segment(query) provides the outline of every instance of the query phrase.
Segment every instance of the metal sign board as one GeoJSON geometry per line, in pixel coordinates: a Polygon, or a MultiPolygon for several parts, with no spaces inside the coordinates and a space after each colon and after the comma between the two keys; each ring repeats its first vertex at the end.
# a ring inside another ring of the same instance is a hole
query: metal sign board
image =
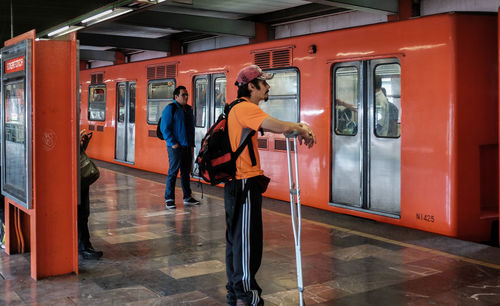
{"type": "Polygon", "coordinates": [[[16,44],[1,49],[1,126],[1,174],[2,184],[1,193],[29,210],[32,206],[32,136],[32,122],[31,118],[32,106],[32,40],[24,40],[16,44]]]}

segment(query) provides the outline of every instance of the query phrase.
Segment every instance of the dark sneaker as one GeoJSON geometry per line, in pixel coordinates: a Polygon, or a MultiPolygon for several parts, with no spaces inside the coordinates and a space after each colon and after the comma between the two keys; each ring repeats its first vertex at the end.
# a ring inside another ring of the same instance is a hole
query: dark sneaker
{"type": "Polygon", "coordinates": [[[188,197],[190,198],[184,199],[184,204],[187,205],[199,205],[200,203],[200,202],[192,197],[188,197]]]}
{"type": "Polygon", "coordinates": [[[79,255],[84,259],[91,260],[97,260],[101,257],[103,256],[103,252],[94,250],[94,249],[89,248],[84,250],[79,251],[79,255]]]}
{"type": "Polygon", "coordinates": [[[175,201],[173,200],[166,200],[166,209],[174,209],[176,208],[175,201]]]}

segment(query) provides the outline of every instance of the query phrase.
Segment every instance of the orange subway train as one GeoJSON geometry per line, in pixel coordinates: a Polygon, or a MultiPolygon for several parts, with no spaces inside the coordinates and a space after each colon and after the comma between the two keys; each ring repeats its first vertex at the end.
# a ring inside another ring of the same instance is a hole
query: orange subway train
{"type": "MultiPolygon", "coordinates": [[[[407,20],[325,32],[266,42],[85,70],[80,71],[81,99],[81,127],[93,131],[93,141],[87,152],[92,158],[164,174],[168,171],[168,158],[164,142],[156,138],[156,125],[163,108],[172,101],[174,88],[179,85],[186,86],[190,95],[188,103],[194,107],[197,151],[202,137],[221,112],[225,102],[236,98],[235,78],[240,68],[254,63],[276,75],[271,81],[270,100],[259,104],[266,112],[282,120],[308,122],[317,135],[317,145],[310,149],[298,147],[302,204],[323,210],[357,216],[473,241],[488,241],[498,217],[498,80],[497,16],[491,15],[448,13],[407,20]]],[[[266,175],[273,179],[265,196],[288,201],[289,195],[285,137],[267,132],[258,141],[262,166],[266,175]]]]}

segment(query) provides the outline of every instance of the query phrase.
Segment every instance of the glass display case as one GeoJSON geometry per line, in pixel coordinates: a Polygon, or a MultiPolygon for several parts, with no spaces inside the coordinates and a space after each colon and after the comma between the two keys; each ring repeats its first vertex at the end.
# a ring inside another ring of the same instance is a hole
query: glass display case
{"type": "Polygon", "coordinates": [[[2,174],[2,194],[28,209],[32,206],[32,159],[31,84],[31,40],[25,40],[11,46],[6,47],[1,50],[1,84],[2,102],[1,131],[2,139],[1,144],[2,174]]]}

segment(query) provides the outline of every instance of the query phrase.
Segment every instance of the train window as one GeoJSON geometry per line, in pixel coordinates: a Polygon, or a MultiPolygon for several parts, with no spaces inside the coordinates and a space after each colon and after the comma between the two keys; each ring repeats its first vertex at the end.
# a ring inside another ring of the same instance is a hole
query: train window
{"type": "Polygon", "coordinates": [[[126,85],[122,83],[123,84],[118,84],[117,102],[118,110],[118,116],[117,120],[119,123],[123,123],[125,119],[125,109],[126,89],[126,85]]]}
{"type": "MultiPolygon", "coordinates": [[[[176,86],[175,79],[167,79],[163,80],[153,80],[148,82],[147,110],[147,124],[157,124],[163,110],[166,105],[173,101],[173,92],[176,86]]],[[[135,94],[134,96],[134,110],[135,108],[135,94]]],[[[135,92],[135,85],[134,87],[134,94],[135,92]]]]}
{"type": "Polygon", "coordinates": [[[374,122],[375,135],[379,137],[394,138],[398,138],[400,135],[401,91],[400,80],[401,72],[400,65],[395,63],[389,64],[380,64],[375,67],[374,76],[374,84],[375,118],[374,122]]]}
{"type": "Polygon", "coordinates": [[[225,77],[215,78],[214,102],[215,100],[215,115],[214,117],[216,121],[219,116],[219,115],[223,113],[226,101],[226,79],[225,77]]]}
{"type": "Polygon", "coordinates": [[[357,134],[358,120],[358,84],[359,72],[357,67],[340,67],[335,70],[335,129],[336,134],[341,135],[352,136],[357,134]]]}
{"type": "Polygon", "coordinates": [[[136,87],[135,83],[134,83],[130,85],[130,87],[129,110],[129,123],[135,123],[135,105],[136,87]]]}
{"type": "Polygon", "coordinates": [[[194,106],[195,126],[198,127],[205,127],[206,123],[206,118],[207,104],[206,102],[207,98],[208,80],[205,78],[200,78],[195,80],[194,95],[194,100],[195,108],[194,106]]]}
{"type": "Polygon", "coordinates": [[[106,85],[89,85],[88,106],[88,120],[95,121],[105,121],[106,109],[106,85]]]}
{"type": "Polygon", "coordinates": [[[266,81],[270,84],[269,101],[261,101],[259,105],[266,113],[280,120],[286,121],[299,122],[299,74],[297,69],[293,68],[292,69],[280,70],[274,70],[265,71],[274,73],[273,79],[266,81]]]}

